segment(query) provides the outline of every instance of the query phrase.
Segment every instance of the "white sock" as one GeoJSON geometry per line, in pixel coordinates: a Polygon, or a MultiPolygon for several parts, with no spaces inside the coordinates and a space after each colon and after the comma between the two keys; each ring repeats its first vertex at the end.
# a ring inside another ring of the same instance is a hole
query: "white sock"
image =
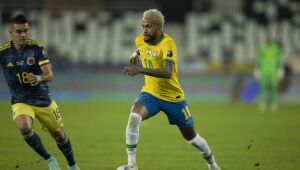
{"type": "Polygon", "coordinates": [[[199,136],[199,134],[198,134],[191,140],[187,142],[192,145],[200,154],[207,162],[207,163],[211,164],[215,162],[215,159],[206,141],[206,140],[199,136]]]}
{"type": "Polygon", "coordinates": [[[142,121],[142,117],[139,114],[135,113],[131,113],[129,117],[129,118],[126,130],[126,140],[128,159],[128,165],[136,165],[136,149],[138,141],[139,135],[139,128],[142,121]]]}

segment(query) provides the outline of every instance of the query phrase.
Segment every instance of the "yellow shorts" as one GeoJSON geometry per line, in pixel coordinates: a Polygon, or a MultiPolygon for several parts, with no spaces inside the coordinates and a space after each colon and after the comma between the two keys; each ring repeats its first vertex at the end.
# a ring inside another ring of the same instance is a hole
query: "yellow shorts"
{"type": "Polygon", "coordinates": [[[22,103],[16,103],[12,105],[13,119],[14,120],[20,115],[26,115],[30,116],[33,120],[34,122],[35,117],[38,119],[43,126],[43,129],[46,129],[51,132],[56,132],[60,130],[63,126],[62,119],[57,105],[55,101],[52,101],[52,102],[49,106],[45,107],[39,107],[26,104],[22,103]]]}

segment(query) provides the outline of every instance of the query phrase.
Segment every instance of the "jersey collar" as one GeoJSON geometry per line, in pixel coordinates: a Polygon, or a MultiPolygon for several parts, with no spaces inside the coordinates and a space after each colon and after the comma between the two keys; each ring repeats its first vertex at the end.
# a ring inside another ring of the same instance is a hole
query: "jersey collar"
{"type": "Polygon", "coordinates": [[[28,46],[26,42],[26,44],[24,48],[21,52],[17,50],[15,46],[14,45],[13,41],[10,41],[11,45],[11,47],[13,50],[14,51],[18,53],[23,53],[23,52],[27,47],[28,46]]]}

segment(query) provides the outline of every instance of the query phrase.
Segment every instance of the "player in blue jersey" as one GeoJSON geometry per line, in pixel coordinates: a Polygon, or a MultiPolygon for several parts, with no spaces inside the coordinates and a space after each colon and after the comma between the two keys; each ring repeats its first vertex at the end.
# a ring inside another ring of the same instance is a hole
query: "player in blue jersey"
{"type": "Polygon", "coordinates": [[[11,19],[9,31],[12,41],[1,45],[0,48],[0,63],[8,86],[12,96],[11,100],[13,117],[15,123],[28,145],[46,161],[49,168],[49,170],[60,170],[60,166],[54,157],[50,155],[44,146],[40,138],[33,129],[33,124],[36,117],[39,120],[43,126],[51,135],[57,143],[58,148],[62,151],[68,162],[68,170],[80,170],[74,158],[70,140],[63,130],[63,126],[57,104],[51,98],[49,94],[49,89],[46,83],[53,79],[52,68],[44,48],[40,43],[34,40],[28,39],[29,35],[29,25],[26,16],[19,14],[11,19]]]}

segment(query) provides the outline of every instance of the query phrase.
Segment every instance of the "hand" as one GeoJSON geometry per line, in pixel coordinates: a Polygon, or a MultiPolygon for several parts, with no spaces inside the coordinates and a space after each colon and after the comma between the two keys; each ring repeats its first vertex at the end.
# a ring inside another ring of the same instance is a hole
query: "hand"
{"type": "Polygon", "coordinates": [[[129,58],[130,64],[135,65],[139,62],[139,57],[138,59],[139,53],[138,51],[134,52],[129,58]]]}
{"type": "Polygon", "coordinates": [[[41,82],[41,77],[38,75],[34,75],[33,73],[29,73],[28,78],[29,78],[29,82],[31,86],[35,86],[35,85],[39,84],[40,80],[41,82]]]}
{"type": "Polygon", "coordinates": [[[138,57],[132,57],[132,56],[129,58],[130,64],[135,65],[139,62],[139,61],[138,57]]]}
{"type": "Polygon", "coordinates": [[[141,73],[142,69],[142,67],[137,67],[132,66],[128,67],[124,67],[123,72],[124,75],[134,76],[140,73],[141,73]]]}

